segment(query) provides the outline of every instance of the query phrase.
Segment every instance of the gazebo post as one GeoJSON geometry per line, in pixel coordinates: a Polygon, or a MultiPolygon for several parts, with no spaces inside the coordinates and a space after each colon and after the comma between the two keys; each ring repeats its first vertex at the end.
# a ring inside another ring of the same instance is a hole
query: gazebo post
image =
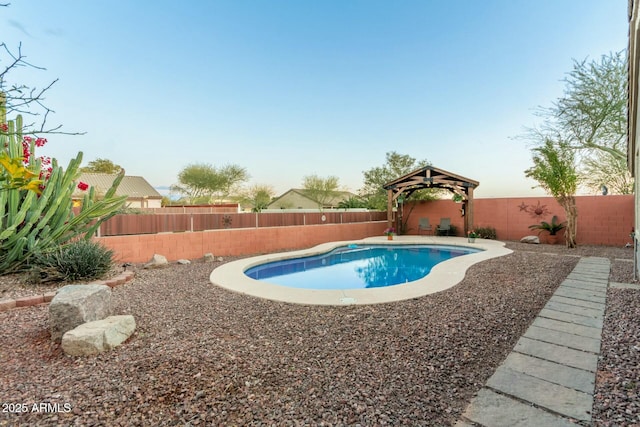
{"type": "Polygon", "coordinates": [[[474,211],[473,194],[473,187],[467,187],[467,199],[465,209],[465,228],[464,235],[466,236],[468,232],[474,226],[473,215],[474,211]]]}
{"type": "Polygon", "coordinates": [[[388,197],[387,204],[387,228],[392,228],[393,226],[393,214],[392,210],[393,202],[393,193],[392,189],[388,189],[387,192],[388,197]]]}

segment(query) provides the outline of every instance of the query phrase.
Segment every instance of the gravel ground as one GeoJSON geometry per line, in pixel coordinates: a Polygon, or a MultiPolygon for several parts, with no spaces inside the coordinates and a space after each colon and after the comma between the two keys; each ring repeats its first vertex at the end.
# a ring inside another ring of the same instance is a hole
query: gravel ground
{"type": "MultiPolygon", "coordinates": [[[[67,284],[79,284],[88,282],[67,282],[63,283],[57,282],[52,282],[34,283],[34,279],[29,277],[29,274],[23,273],[18,273],[2,276],[0,276],[0,300],[7,299],[12,299],[35,295],[41,295],[55,290],[67,284]]],[[[107,279],[121,274],[126,269],[121,265],[113,265],[110,271],[106,273],[102,279],[107,279]]]]}
{"type": "Polygon", "coordinates": [[[607,311],[603,334],[601,357],[599,361],[593,416],[599,426],[640,426],[640,403],[638,399],[640,392],[640,290],[618,289],[608,289],[607,311]]]}
{"type": "MultiPolygon", "coordinates": [[[[207,279],[214,264],[173,265],[161,270],[138,270],[135,280],[113,290],[115,314],[133,314],[138,325],[135,334],[122,347],[95,357],[69,358],[48,338],[46,305],[0,313],[0,329],[3,339],[0,348],[0,425],[240,425],[365,425],[445,426],[454,424],[474,395],[503,360],[560,283],[573,268],[581,255],[607,256],[613,261],[612,281],[630,281],[631,249],[582,247],[570,251],[561,246],[509,244],[515,253],[472,266],[462,283],[445,292],[396,303],[367,306],[319,307],[279,303],[237,294],[211,285],[207,279]]],[[[640,420],[636,401],[639,379],[640,349],[640,291],[610,290],[594,417],[597,425],[629,425],[640,420]]]]}

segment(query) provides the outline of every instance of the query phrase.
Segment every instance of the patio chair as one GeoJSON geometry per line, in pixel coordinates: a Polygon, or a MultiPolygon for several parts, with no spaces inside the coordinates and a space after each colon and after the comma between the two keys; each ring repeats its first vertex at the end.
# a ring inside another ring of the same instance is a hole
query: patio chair
{"type": "Polygon", "coordinates": [[[448,235],[451,228],[451,223],[450,218],[441,218],[439,224],[436,229],[438,235],[448,235]]]}
{"type": "Polygon", "coordinates": [[[421,218],[420,217],[419,222],[418,230],[419,236],[423,230],[424,231],[428,233],[433,231],[432,227],[430,223],[429,218],[421,218]]]}

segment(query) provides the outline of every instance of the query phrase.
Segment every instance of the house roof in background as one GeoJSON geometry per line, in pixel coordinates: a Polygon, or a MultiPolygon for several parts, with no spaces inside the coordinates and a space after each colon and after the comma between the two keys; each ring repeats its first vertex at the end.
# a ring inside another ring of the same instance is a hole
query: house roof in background
{"type": "MultiPolygon", "coordinates": [[[[117,196],[127,195],[130,198],[139,198],[162,199],[163,196],[141,176],[124,176],[116,192],[117,196]]],[[[117,175],[109,174],[87,173],[82,173],[78,180],[88,184],[93,187],[98,195],[106,193],[113,183],[117,175]]],[[[80,190],[76,189],[73,195],[80,198],[84,193],[80,190]]]]}
{"type": "MultiPolygon", "coordinates": [[[[342,201],[350,198],[351,197],[357,197],[357,195],[348,191],[335,191],[336,195],[332,198],[326,201],[325,205],[336,206],[342,201]]],[[[279,200],[291,193],[296,193],[303,197],[313,201],[307,194],[307,190],[303,189],[298,189],[292,188],[282,194],[272,201],[270,204],[271,205],[275,203],[279,200]]]]}

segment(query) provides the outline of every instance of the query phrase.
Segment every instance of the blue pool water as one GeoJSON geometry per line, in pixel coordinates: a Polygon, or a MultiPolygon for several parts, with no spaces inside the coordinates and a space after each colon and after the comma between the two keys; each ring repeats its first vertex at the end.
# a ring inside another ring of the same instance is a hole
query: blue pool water
{"type": "Polygon", "coordinates": [[[325,254],[266,263],[246,270],[245,274],[254,279],[284,286],[308,289],[346,289],[369,288],[391,286],[420,279],[428,274],[435,265],[451,258],[481,251],[477,249],[463,247],[436,245],[350,245],[337,248],[325,254]]]}

